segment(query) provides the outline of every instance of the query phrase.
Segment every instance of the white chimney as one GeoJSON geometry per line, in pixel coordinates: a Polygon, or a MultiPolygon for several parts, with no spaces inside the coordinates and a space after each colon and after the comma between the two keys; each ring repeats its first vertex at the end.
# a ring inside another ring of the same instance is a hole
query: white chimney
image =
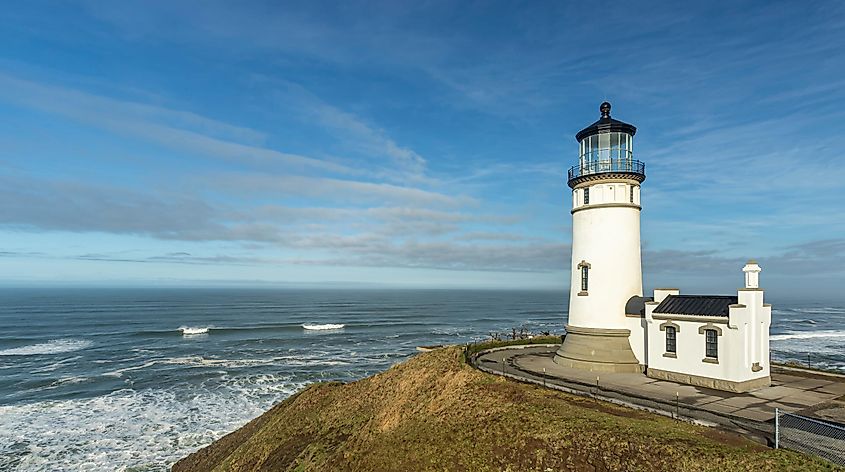
{"type": "Polygon", "coordinates": [[[755,289],[759,288],[759,274],[762,270],[758,264],[755,260],[749,260],[746,265],[742,269],[745,274],[745,289],[755,289]]]}

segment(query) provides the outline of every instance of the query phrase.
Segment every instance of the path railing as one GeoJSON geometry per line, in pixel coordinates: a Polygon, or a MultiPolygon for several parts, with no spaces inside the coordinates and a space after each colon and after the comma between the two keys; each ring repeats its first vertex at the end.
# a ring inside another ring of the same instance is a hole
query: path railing
{"type": "Polygon", "coordinates": [[[776,408],[775,413],[775,448],[781,447],[817,456],[841,466],[845,466],[845,426],[789,413],[784,413],[776,408]]]}

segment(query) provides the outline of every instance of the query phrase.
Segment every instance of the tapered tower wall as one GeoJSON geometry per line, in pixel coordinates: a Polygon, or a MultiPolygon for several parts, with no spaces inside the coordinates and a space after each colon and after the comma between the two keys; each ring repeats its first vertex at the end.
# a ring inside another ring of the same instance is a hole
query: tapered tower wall
{"type": "MultiPolygon", "coordinates": [[[[578,206],[572,210],[573,231],[569,312],[568,324],[579,327],[622,329],[628,326],[624,309],[627,301],[633,296],[642,296],[642,277],[640,243],[640,205],[629,202],[630,187],[639,188],[634,182],[623,183],[618,181],[605,183],[601,181],[588,186],[591,195],[602,193],[609,197],[602,201],[578,206]],[[581,268],[589,263],[587,290],[583,290],[581,268]]],[[[573,193],[577,195],[581,189],[576,189],[573,193]]]]}

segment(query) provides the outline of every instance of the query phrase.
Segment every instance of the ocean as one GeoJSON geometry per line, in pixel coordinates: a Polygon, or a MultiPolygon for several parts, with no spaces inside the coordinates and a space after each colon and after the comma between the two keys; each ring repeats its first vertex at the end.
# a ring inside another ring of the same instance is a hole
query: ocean
{"type": "MultiPolygon", "coordinates": [[[[485,339],[492,332],[509,333],[512,328],[561,333],[566,320],[567,294],[560,292],[524,291],[414,290],[73,289],[0,289],[0,471],[93,470],[157,471],[240,426],[311,382],[329,380],[352,381],[383,370],[415,354],[419,345],[463,343],[485,339]]],[[[773,358],[845,371],[845,305],[769,301],[774,304],[771,342],[773,358]]]]}

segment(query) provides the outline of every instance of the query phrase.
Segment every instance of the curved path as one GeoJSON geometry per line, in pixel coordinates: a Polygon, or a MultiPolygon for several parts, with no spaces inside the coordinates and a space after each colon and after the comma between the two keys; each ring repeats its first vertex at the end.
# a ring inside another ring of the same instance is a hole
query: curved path
{"type": "Polygon", "coordinates": [[[798,412],[815,409],[820,405],[845,395],[845,383],[841,379],[803,373],[772,372],[772,386],[746,393],[734,393],[649,378],[643,374],[599,373],[564,367],[553,362],[554,353],[560,345],[527,345],[490,349],[473,355],[469,362],[482,371],[581,395],[590,396],[611,402],[703,424],[720,425],[760,440],[770,440],[775,407],[787,412],[798,412]]]}

